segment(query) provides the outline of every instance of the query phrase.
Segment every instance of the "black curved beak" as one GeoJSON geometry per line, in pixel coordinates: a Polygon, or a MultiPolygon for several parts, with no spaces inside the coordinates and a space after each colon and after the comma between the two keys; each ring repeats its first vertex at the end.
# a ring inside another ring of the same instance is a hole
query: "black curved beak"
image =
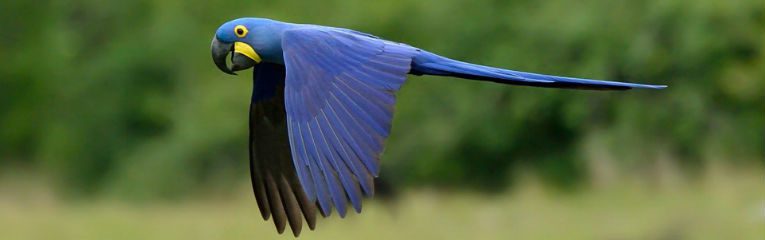
{"type": "Polygon", "coordinates": [[[236,71],[244,70],[253,67],[261,61],[259,56],[251,46],[241,42],[226,43],[220,41],[214,36],[211,46],[212,57],[214,62],[219,69],[224,72],[232,75],[236,75],[236,71]],[[226,59],[229,53],[231,56],[231,66],[229,67],[226,59]]]}
{"type": "MultiPolygon", "coordinates": [[[[225,43],[221,42],[215,37],[214,37],[211,44],[211,51],[213,60],[215,64],[220,70],[224,72],[233,75],[237,75],[232,69],[227,66],[227,61],[226,59],[229,53],[233,54],[234,48],[234,43],[225,43]]],[[[232,56],[232,63],[233,61],[233,55],[232,56]]]]}

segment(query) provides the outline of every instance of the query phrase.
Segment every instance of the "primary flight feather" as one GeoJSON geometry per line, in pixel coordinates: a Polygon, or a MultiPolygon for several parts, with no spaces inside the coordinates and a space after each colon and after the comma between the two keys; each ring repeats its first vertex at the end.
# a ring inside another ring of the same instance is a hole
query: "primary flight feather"
{"type": "Polygon", "coordinates": [[[544,75],[478,65],[450,59],[405,44],[393,42],[353,30],[305,24],[295,24],[259,18],[241,18],[224,23],[216,32],[211,46],[213,60],[217,67],[225,73],[234,74],[238,71],[254,67],[254,80],[250,111],[250,167],[253,190],[263,218],[267,220],[272,217],[278,232],[282,233],[288,223],[296,237],[300,234],[304,219],[311,230],[315,228],[317,212],[326,218],[335,210],[342,217],[346,215],[348,206],[360,213],[362,197],[374,195],[373,179],[378,175],[380,155],[390,131],[396,93],[405,81],[408,74],[446,76],[524,86],[602,90],[625,90],[635,88],[663,89],[667,86],[604,81],[544,75]],[[230,54],[230,65],[226,62],[230,54]]]}

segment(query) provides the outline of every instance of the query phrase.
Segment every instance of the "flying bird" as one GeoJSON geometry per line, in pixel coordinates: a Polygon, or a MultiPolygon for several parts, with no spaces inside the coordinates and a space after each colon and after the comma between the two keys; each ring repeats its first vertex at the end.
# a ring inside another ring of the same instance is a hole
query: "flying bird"
{"type": "Polygon", "coordinates": [[[249,147],[251,180],[257,203],[264,221],[272,218],[278,232],[283,233],[288,223],[296,237],[300,234],[304,220],[312,231],[315,227],[318,214],[327,218],[334,210],[343,218],[349,206],[359,213],[362,209],[362,198],[372,196],[374,192],[374,180],[380,170],[380,158],[386,139],[390,133],[396,94],[409,75],[436,75],[522,86],[601,90],[626,90],[636,88],[661,89],[667,86],[593,80],[537,74],[478,65],[450,59],[406,44],[388,41],[367,33],[341,28],[304,24],[296,24],[260,18],[240,18],[225,23],[217,29],[211,45],[212,57],[216,66],[225,73],[236,75],[236,71],[254,68],[254,79],[249,122],[249,147]]]}

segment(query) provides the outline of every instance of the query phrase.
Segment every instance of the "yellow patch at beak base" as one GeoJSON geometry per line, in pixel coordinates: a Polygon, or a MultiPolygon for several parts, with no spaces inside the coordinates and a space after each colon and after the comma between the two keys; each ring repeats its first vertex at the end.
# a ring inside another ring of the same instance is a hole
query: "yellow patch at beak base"
{"type": "Polygon", "coordinates": [[[262,60],[261,58],[250,45],[247,44],[242,42],[235,42],[234,51],[235,53],[239,53],[246,56],[251,59],[255,61],[256,63],[260,63],[262,60]]]}

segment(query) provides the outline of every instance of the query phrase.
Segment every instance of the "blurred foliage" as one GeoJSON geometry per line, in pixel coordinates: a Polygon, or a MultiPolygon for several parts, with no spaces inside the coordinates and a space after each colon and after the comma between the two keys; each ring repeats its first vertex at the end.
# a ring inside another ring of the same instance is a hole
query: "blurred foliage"
{"type": "Polygon", "coordinates": [[[242,179],[247,173],[247,110],[251,86],[249,72],[236,79],[218,72],[209,58],[209,41],[218,25],[235,17],[254,16],[351,28],[427,49],[456,59],[526,71],[611,80],[667,84],[671,87],[663,91],[595,92],[513,87],[435,77],[413,77],[400,93],[394,128],[384,159],[383,176],[405,185],[467,186],[490,190],[508,186],[519,172],[531,170],[555,186],[573,187],[586,180],[608,179],[609,174],[649,176],[670,165],[691,176],[711,161],[726,161],[735,164],[765,163],[765,2],[758,0],[657,0],[517,1],[397,0],[379,2],[286,0],[282,1],[172,1],[141,0],[123,1],[0,1],[0,168],[31,168],[49,175],[71,193],[113,193],[140,199],[179,196],[199,188],[220,187],[242,179]]]}
{"type": "MultiPolygon", "coordinates": [[[[704,177],[698,181],[658,189],[644,183],[618,179],[617,184],[606,188],[590,188],[564,195],[540,184],[535,179],[523,179],[517,187],[505,194],[484,195],[461,192],[408,191],[399,198],[398,204],[391,206],[381,205],[382,201],[365,202],[363,215],[350,214],[346,219],[332,217],[319,220],[315,231],[305,230],[299,239],[360,239],[379,240],[398,239],[438,240],[461,239],[503,240],[510,239],[564,239],[577,240],[610,239],[682,240],[763,239],[762,192],[762,169],[728,169],[718,166],[703,171],[704,177]]],[[[82,204],[59,201],[48,192],[35,189],[39,184],[12,182],[9,187],[0,182],[0,238],[16,240],[56,239],[60,240],[139,239],[143,240],[248,239],[281,239],[290,238],[274,231],[273,223],[259,219],[257,207],[248,191],[252,188],[244,182],[228,187],[237,189],[237,193],[224,196],[212,194],[178,201],[156,202],[145,204],[127,204],[117,199],[93,198],[82,204]]]]}

